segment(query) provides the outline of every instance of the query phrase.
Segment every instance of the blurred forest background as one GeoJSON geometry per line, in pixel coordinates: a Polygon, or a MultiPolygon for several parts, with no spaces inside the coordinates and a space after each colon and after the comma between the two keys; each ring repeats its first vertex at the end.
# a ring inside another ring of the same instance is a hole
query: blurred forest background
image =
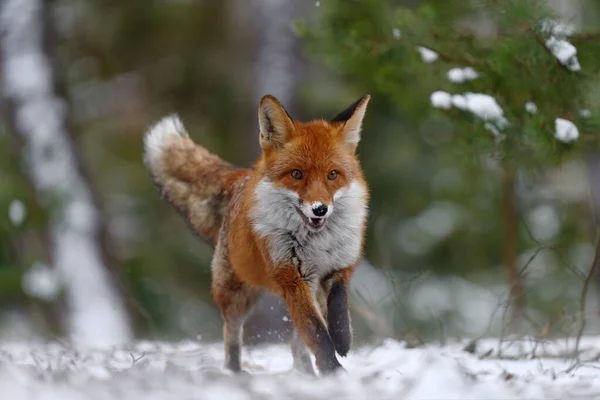
{"type": "MultiPolygon", "coordinates": [[[[588,31],[600,22],[600,7],[596,1],[556,0],[547,1],[331,0],[313,1],[269,0],[51,0],[6,0],[1,3],[3,97],[0,140],[0,334],[9,339],[36,336],[58,337],[73,331],[92,344],[135,337],[221,339],[222,321],[209,293],[211,249],[192,234],[181,217],[160,198],[142,162],[143,135],[148,126],[166,114],[178,112],[195,141],[237,165],[248,166],[259,154],[256,113],[260,96],[269,93],[278,97],[295,119],[330,118],[365,93],[372,94],[359,153],[372,192],[365,258],[353,280],[351,306],[357,341],[391,337],[417,342],[460,336],[501,335],[507,332],[554,336],[575,334],[585,315],[589,332],[598,332],[600,274],[588,279],[587,307],[582,313],[581,292],[594,260],[598,227],[594,210],[600,205],[600,158],[597,151],[598,99],[585,95],[599,85],[600,40],[588,31]],[[508,119],[531,139],[490,140],[490,130],[471,117],[432,106],[431,94],[439,89],[495,94],[508,119]],[[568,71],[537,41],[546,28],[521,29],[530,16],[564,21],[573,30],[583,73],[568,71]],[[554,117],[570,117],[580,128],[579,140],[565,145],[555,138],[554,117]],[[465,83],[446,75],[454,67],[474,67],[480,76],[465,83]],[[499,15],[516,16],[505,22],[499,15]]],[[[279,300],[268,295],[248,319],[246,342],[278,341],[287,338],[289,322],[279,300]]]]}

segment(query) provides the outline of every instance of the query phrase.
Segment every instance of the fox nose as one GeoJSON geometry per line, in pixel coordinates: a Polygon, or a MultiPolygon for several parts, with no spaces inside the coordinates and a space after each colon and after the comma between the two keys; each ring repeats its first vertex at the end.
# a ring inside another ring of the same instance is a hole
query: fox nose
{"type": "Polygon", "coordinates": [[[327,214],[328,208],[327,206],[323,204],[319,204],[318,206],[312,208],[312,211],[315,216],[320,217],[322,217],[327,214]]]}

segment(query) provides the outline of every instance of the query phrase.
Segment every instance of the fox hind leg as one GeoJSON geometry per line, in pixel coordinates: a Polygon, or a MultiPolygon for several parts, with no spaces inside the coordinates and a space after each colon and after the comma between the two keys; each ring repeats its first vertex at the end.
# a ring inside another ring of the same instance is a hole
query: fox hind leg
{"type": "Polygon", "coordinates": [[[225,368],[234,372],[242,372],[241,363],[242,342],[243,324],[249,312],[256,303],[260,295],[260,290],[241,283],[233,289],[230,285],[224,290],[216,291],[215,298],[219,298],[217,302],[222,314],[224,322],[223,332],[225,349],[225,368]]]}
{"type": "Polygon", "coordinates": [[[242,372],[241,361],[243,324],[249,312],[260,297],[262,290],[241,282],[232,269],[224,254],[222,242],[219,242],[216,247],[211,267],[212,271],[212,293],[216,304],[220,310],[224,321],[223,334],[225,349],[225,368],[234,372],[242,372]]]}

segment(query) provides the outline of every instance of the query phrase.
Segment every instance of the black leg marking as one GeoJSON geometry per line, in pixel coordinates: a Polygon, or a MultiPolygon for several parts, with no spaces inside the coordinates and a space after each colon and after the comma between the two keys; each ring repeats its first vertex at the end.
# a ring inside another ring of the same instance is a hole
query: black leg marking
{"type": "Polygon", "coordinates": [[[328,310],[327,317],[329,334],[334,344],[336,350],[341,356],[345,357],[350,349],[352,339],[352,335],[349,312],[348,305],[348,295],[347,288],[344,282],[340,281],[335,281],[332,285],[328,298],[328,310]]]}
{"type": "Polygon", "coordinates": [[[239,373],[241,370],[240,359],[241,361],[241,349],[239,344],[235,343],[229,343],[228,346],[228,354],[227,358],[225,362],[225,367],[233,372],[239,373]]]}
{"type": "Polygon", "coordinates": [[[335,352],[335,348],[331,338],[325,326],[318,318],[315,318],[310,322],[314,330],[314,336],[317,344],[318,352],[315,354],[317,367],[322,374],[330,374],[341,368],[341,365],[337,359],[335,352]]]}

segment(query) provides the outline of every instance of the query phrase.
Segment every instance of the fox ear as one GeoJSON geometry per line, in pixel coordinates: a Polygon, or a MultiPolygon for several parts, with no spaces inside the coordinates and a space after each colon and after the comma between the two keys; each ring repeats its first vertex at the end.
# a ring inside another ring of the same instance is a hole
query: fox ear
{"type": "Polygon", "coordinates": [[[332,122],[339,122],[343,123],[342,130],[342,135],[344,136],[344,140],[347,145],[354,149],[358,144],[360,138],[362,123],[367,107],[367,105],[370,99],[370,95],[364,95],[330,121],[332,122]]]}
{"type": "Polygon", "coordinates": [[[261,99],[258,114],[260,133],[260,145],[263,149],[272,148],[280,148],[289,138],[293,132],[294,128],[292,120],[288,113],[276,98],[270,95],[266,95],[261,99]]]}

